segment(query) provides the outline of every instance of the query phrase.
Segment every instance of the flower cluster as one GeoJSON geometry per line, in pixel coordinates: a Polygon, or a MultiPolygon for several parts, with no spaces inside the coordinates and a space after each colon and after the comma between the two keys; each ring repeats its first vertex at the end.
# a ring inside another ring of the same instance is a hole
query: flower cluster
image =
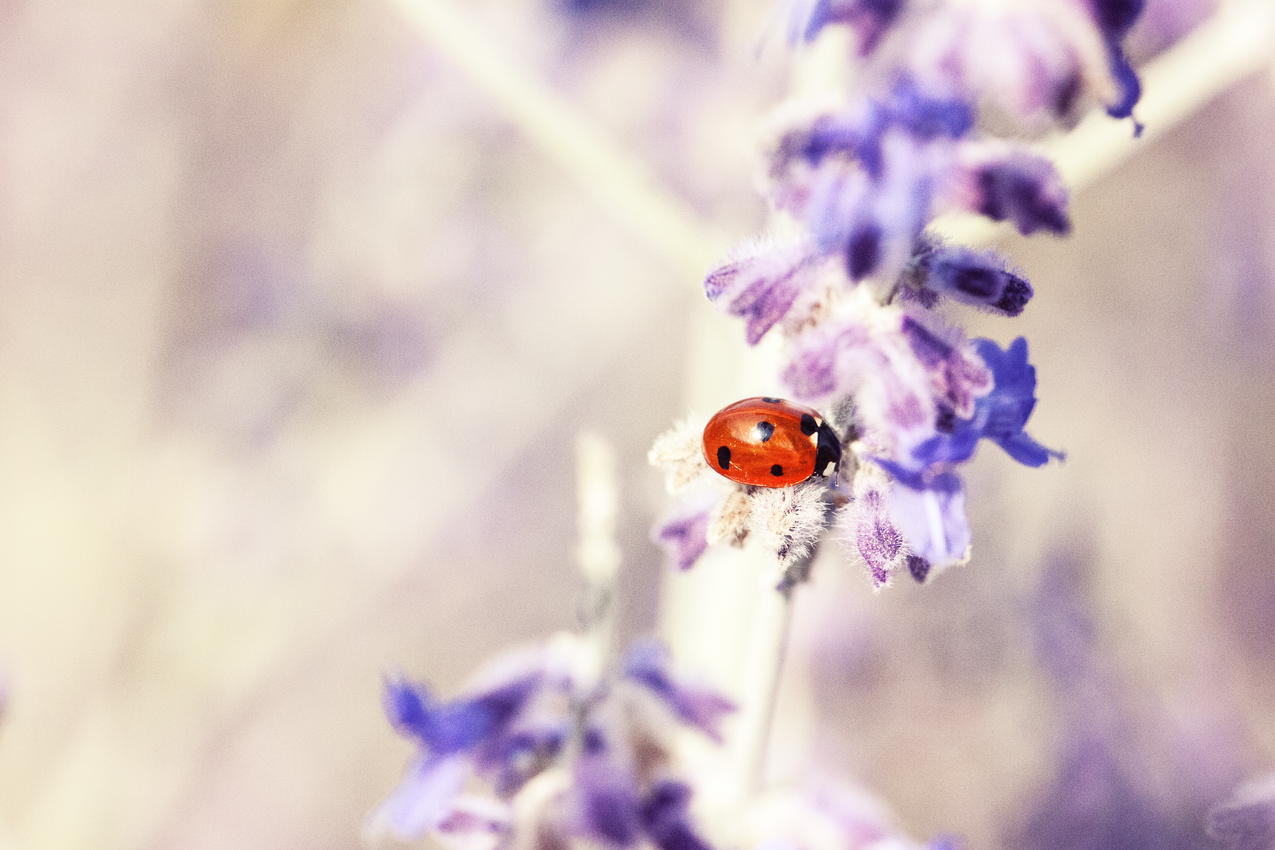
{"type": "MultiPolygon", "coordinates": [[[[1022,336],[1005,348],[988,339],[971,340],[949,319],[951,303],[1006,317],[1020,316],[1034,293],[1031,283],[997,252],[948,243],[929,226],[942,213],[964,212],[1011,224],[1022,234],[1070,232],[1067,190],[1054,165],[1023,142],[989,136],[979,128],[992,121],[1027,134],[1069,125],[1094,104],[1106,104],[1111,115],[1130,116],[1138,86],[1119,45],[1141,8],[1141,0],[1039,0],[1010,4],[979,0],[945,0],[922,7],[899,0],[798,0],[790,6],[790,36],[808,41],[829,25],[850,26],[868,78],[886,81],[872,94],[852,103],[790,106],[776,118],[765,149],[765,191],[776,212],[796,223],[796,237],[748,243],[706,275],[705,293],[720,311],[745,320],[745,338],[751,346],[773,331],[787,342],[782,381],[793,398],[829,412],[829,420],[845,438],[847,474],[833,493],[815,478],[783,497],[720,483],[717,499],[697,495],[655,533],[681,569],[691,565],[709,543],[741,540],[779,522],[769,544],[782,561],[807,553],[832,522],[849,551],[880,587],[901,567],[919,581],[968,557],[970,538],[959,467],[988,439],[1021,463],[1036,468],[1063,454],[1041,445],[1024,430],[1035,403],[1036,376],[1022,336]]],[[[670,470],[670,490],[688,491],[705,478],[692,427],[682,426],[657,442],[651,460],[670,470]]]]}
{"type": "Polygon", "coordinates": [[[423,684],[391,679],[385,686],[385,708],[394,727],[420,748],[400,785],[367,820],[368,837],[390,834],[403,841],[430,835],[447,846],[469,850],[564,850],[573,846],[667,850],[709,850],[716,845],[762,850],[955,850],[949,838],[921,845],[906,838],[892,823],[885,806],[855,787],[827,781],[767,792],[727,817],[710,817],[702,829],[690,810],[697,788],[726,778],[702,769],[690,778],[678,774],[677,735],[691,729],[720,744],[722,720],[735,707],[720,694],[675,675],[663,645],[649,640],[634,644],[609,676],[590,671],[591,651],[582,639],[562,633],[546,644],[506,654],[485,667],[461,696],[441,702],[423,684]],[[475,778],[487,784],[487,794],[465,789],[475,778]]]}
{"type": "Polygon", "coordinates": [[[402,680],[386,681],[385,708],[395,728],[420,748],[399,788],[369,817],[370,834],[391,833],[406,841],[429,833],[451,845],[469,847],[565,847],[578,840],[613,848],[653,845],[661,850],[709,850],[690,818],[691,787],[674,773],[673,731],[687,726],[719,741],[721,720],[734,706],[714,691],[680,679],[672,673],[666,651],[656,642],[641,642],[630,648],[614,675],[602,676],[591,670],[590,652],[582,640],[565,634],[542,646],[510,653],[483,669],[464,695],[447,702],[437,700],[425,685],[402,680]],[[465,783],[476,777],[489,785],[491,794],[464,794],[465,783]]]}

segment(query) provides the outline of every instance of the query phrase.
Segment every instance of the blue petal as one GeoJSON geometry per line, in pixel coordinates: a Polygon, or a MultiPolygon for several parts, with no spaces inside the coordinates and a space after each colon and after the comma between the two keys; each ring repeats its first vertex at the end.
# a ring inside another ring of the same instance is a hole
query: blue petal
{"type": "Polygon", "coordinates": [[[1020,432],[1008,437],[996,440],[997,444],[1001,446],[1013,459],[1024,465],[1032,467],[1039,467],[1045,465],[1052,457],[1065,461],[1065,453],[1050,449],[1037,442],[1025,432],[1020,432]]]}
{"type": "Polygon", "coordinates": [[[401,731],[416,738],[435,756],[442,756],[474,748],[485,740],[502,731],[518,714],[539,683],[539,676],[533,674],[486,693],[441,704],[433,701],[424,685],[402,682],[387,681],[385,687],[385,705],[392,724],[401,731]]]}
{"type": "Polygon", "coordinates": [[[914,83],[909,80],[901,80],[895,86],[890,104],[892,117],[895,123],[907,130],[920,141],[930,141],[943,136],[954,138],[962,137],[973,127],[974,113],[971,107],[962,100],[929,97],[921,93],[914,83]]]}
{"type": "MultiPolygon", "coordinates": [[[[1112,45],[1109,50],[1109,66],[1120,92],[1118,100],[1106,108],[1111,117],[1120,119],[1132,117],[1133,109],[1141,98],[1141,85],[1137,74],[1118,46],[1112,45]]],[[[1144,126],[1134,119],[1134,137],[1141,136],[1144,126]]]]}
{"type": "Polygon", "coordinates": [[[982,436],[994,441],[1016,460],[1026,465],[1036,467],[1043,465],[1051,457],[1063,459],[1063,453],[1042,446],[1022,431],[1036,403],[1035,395],[1036,379],[1035,369],[1028,361],[1028,348],[1025,338],[1019,337],[1003,352],[992,340],[980,339],[974,341],[975,349],[993,374],[994,386],[991,392],[976,401],[974,420],[982,436]]]}

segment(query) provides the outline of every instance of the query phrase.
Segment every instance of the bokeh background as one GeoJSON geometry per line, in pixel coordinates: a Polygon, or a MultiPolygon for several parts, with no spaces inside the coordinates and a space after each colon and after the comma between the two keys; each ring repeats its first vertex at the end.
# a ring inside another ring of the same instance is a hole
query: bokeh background
{"type": "MultiPolygon", "coordinates": [[[[380,713],[381,676],[400,670],[452,692],[491,653],[574,624],[575,433],[588,427],[613,443],[621,482],[619,634],[655,632],[669,579],[648,529],[671,505],[644,457],[654,437],[687,412],[778,388],[739,369],[743,334],[703,302],[698,279],[717,252],[766,227],[747,144],[760,117],[802,81],[776,38],[767,0],[421,0],[419,5],[460,14],[461,29],[424,25],[391,0],[3,0],[0,12],[0,848],[357,848],[363,815],[395,784],[410,752],[380,713]]],[[[1270,66],[1227,88],[1074,198],[1072,238],[1001,241],[1036,285],[1037,296],[1019,321],[970,320],[999,341],[1027,334],[1041,381],[1033,435],[1070,453],[1065,465],[1030,471],[985,448],[968,479],[975,559],[924,587],[900,584],[880,594],[830,546],[799,597],[773,760],[774,777],[849,776],[885,798],[912,835],[961,834],[970,848],[1205,848],[1204,814],[1239,781],[1275,767],[1275,75],[1270,66]]],[[[1214,11],[1207,0],[1153,0],[1130,51],[1148,61],[1214,11]]]]}

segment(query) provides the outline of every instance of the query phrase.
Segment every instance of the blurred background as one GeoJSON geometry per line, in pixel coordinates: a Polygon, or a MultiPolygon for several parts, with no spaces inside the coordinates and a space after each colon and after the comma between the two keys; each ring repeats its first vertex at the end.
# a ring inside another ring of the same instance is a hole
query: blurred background
{"type": "MultiPolygon", "coordinates": [[[[411,751],[382,718],[381,676],[402,671],[451,693],[491,653],[574,624],[575,433],[589,427],[614,444],[621,483],[619,633],[626,638],[656,630],[666,567],[648,529],[671,505],[645,452],[674,419],[731,401],[748,379],[712,387],[721,362],[741,362],[742,332],[703,301],[699,278],[720,251],[766,226],[747,144],[759,119],[798,83],[762,0],[419,0],[438,15],[413,18],[407,0],[2,0],[0,21],[0,848],[330,848],[359,846],[361,818],[396,782],[411,751]]],[[[836,773],[858,780],[888,801],[912,835],[961,834],[970,848],[1205,848],[1204,813],[1239,781],[1275,767],[1275,72],[1268,66],[1230,86],[1073,199],[1073,237],[1002,240],[1038,293],[1019,321],[969,317],[974,334],[1029,338],[1040,381],[1032,434],[1070,453],[1065,465],[1030,471],[985,448],[967,480],[975,557],[924,588],[900,583],[881,594],[831,546],[800,593],[772,763],[777,779],[836,773]]],[[[1129,47],[1136,62],[1150,60],[1214,11],[1209,0],[1153,0],[1129,47]]]]}

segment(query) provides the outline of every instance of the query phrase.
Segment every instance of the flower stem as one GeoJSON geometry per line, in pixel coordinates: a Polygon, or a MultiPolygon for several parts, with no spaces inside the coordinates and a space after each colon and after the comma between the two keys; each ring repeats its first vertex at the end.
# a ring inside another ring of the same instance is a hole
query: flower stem
{"type": "Polygon", "coordinates": [[[591,646],[595,672],[600,673],[610,655],[614,620],[613,605],[615,578],[619,568],[621,557],[615,534],[619,496],[614,451],[606,440],[594,433],[580,432],[576,441],[578,528],[577,564],[585,581],[576,603],[577,619],[591,646]]]}
{"type": "Polygon", "coordinates": [[[790,628],[793,589],[807,578],[817,546],[810,553],[786,569],[778,586],[774,584],[773,574],[767,573],[754,613],[744,660],[744,678],[741,684],[741,710],[735,737],[736,775],[740,781],[739,793],[741,797],[752,796],[764,787],[766,759],[790,628]]]}

